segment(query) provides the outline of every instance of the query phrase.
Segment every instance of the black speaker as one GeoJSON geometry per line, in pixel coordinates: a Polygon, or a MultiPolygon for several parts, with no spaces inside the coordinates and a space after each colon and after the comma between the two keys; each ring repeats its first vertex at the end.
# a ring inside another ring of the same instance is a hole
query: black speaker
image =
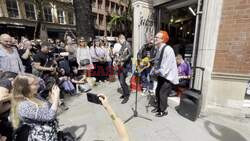
{"type": "Polygon", "coordinates": [[[204,71],[205,69],[201,67],[192,67],[193,71],[194,71],[193,74],[192,80],[193,78],[192,88],[185,90],[182,94],[180,98],[180,104],[176,109],[179,114],[188,119],[192,121],[195,121],[199,116],[201,110],[202,100],[202,89],[203,81],[204,71]],[[196,72],[196,68],[197,69],[201,70],[202,73],[201,78],[200,90],[194,89],[194,81],[196,72]]]}
{"type": "Polygon", "coordinates": [[[201,91],[193,89],[189,89],[185,91],[184,91],[180,99],[180,104],[178,108],[177,109],[178,113],[184,117],[192,121],[195,121],[198,117],[200,113],[202,100],[201,91]]]}

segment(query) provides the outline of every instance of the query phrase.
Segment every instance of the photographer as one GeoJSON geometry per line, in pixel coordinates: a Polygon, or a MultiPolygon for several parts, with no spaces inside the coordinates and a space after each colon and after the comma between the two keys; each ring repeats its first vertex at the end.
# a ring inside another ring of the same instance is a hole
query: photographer
{"type": "Polygon", "coordinates": [[[69,53],[68,60],[71,68],[69,69],[73,70],[72,67],[78,67],[78,64],[76,60],[76,51],[77,45],[73,40],[68,34],[68,32],[66,32],[65,35],[65,43],[66,43],[65,47],[65,51],[69,53]]]}
{"type": "Polygon", "coordinates": [[[31,58],[32,54],[31,50],[32,48],[32,42],[27,39],[24,39],[22,43],[22,48],[19,49],[18,52],[21,57],[22,62],[25,67],[25,72],[28,73],[32,73],[32,56],[31,58]]]}
{"type": "Polygon", "coordinates": [[[55,66],[51,65],[55,63],[53,60],[52,63],[49,59],[49,44],[47,43],[43,43],[42,42],[40,51],[33,56],[34,61],[33,66],[33,70],[32,70],[35,75],[40,77],[41,76],[56,71],[56,70],[55,66]]]}

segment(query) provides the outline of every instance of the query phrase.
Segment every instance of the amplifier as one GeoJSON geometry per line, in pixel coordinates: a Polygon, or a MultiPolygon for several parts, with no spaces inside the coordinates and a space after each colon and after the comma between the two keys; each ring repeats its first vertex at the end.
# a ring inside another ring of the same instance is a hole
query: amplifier
{"type": "Polygon", "coordinates": [[[201,92],[198,90],[193,89],[189,89],[185,91],[184,91],[180,99],[180,104],[177,110],[178,113],[184,117],[192,121],[195,121],[198,117],[200,113],[201,107],[201,103],[202,99],[201,92]]]}
{"type": "Polygon", "coordinates": [[[203,78],[205,69],[201,67],[192,67],[193,71],[194,71],[193,74],[192,81],[193,79],[192,88],[185,90],[182,94],[180,98],[180,105],[176,109],[179,114],[188,119],[192,121],[195,121],[199,116],[201,110],[202,100],[202,94],[203,78]],[[194,83],[196,71],[197,69],[201,70],[202,74],[201,76],[201,80],[200,89],[199,90],[195,89],[194,88],[194,83]]]}

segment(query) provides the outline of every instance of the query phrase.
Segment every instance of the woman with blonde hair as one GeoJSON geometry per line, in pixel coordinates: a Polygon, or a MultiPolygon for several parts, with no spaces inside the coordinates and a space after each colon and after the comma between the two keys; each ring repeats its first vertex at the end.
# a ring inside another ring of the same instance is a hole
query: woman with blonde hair
{"type": "MultiPolygon", "coordinates": [[[[12,93],[13,94],[12,99],[11,115],[13,128],[17,129],[22,127],[22,125],[28,125],[29,128],[27,140],[46,141],[57,141],[57,135],[56,120],[56,115],[58,107],[60,89],[55,84],[52,88],[50,96],[51,100],[51,103],[41,98],[38,98],[38,94],[37,91],[39,87],[39,79],[35,76],[31,74],[20,74],[14,79],[12,93]]],[[[21,135],[24,133],[20,133],[21,135]]]]}
{"type": "Polygon", "coordinates": [[[88,48],[87,43],[84,38],[85,37],[80,37],[78,41],[78,45],[76,49],[76,58],[78,65],[78,70],[85,72],[83,74],[88,77],[92,75],[90,75],[90,70],[95,68],[94,67],[91,59],[91,57],[89,47],[88,48]]]}

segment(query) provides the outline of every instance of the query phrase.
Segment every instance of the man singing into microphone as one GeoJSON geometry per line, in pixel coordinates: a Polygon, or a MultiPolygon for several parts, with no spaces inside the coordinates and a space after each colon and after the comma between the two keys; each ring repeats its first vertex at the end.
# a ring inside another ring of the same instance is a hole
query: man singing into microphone
{"type": "Polygon", "coordinates": [[[157,114],[155,116],[159,117],[166,116],[168,113],[166,109],[167,109],[168,105],[168,97],[171,92],[173,83],[174,84],[178,84],[178,73],[175,56],[173,49],[168,45],[166,45],[169,39],[168,33],[165,31],[161,31],[156,34],[155,41],[155,46],[156,46],[158,50],[156,55],[155,64],[154,68],[152,73],[154,74],[158,82],[156,90],[157,106],[156,108],[152,110],[152,112],[157,114]]]}

